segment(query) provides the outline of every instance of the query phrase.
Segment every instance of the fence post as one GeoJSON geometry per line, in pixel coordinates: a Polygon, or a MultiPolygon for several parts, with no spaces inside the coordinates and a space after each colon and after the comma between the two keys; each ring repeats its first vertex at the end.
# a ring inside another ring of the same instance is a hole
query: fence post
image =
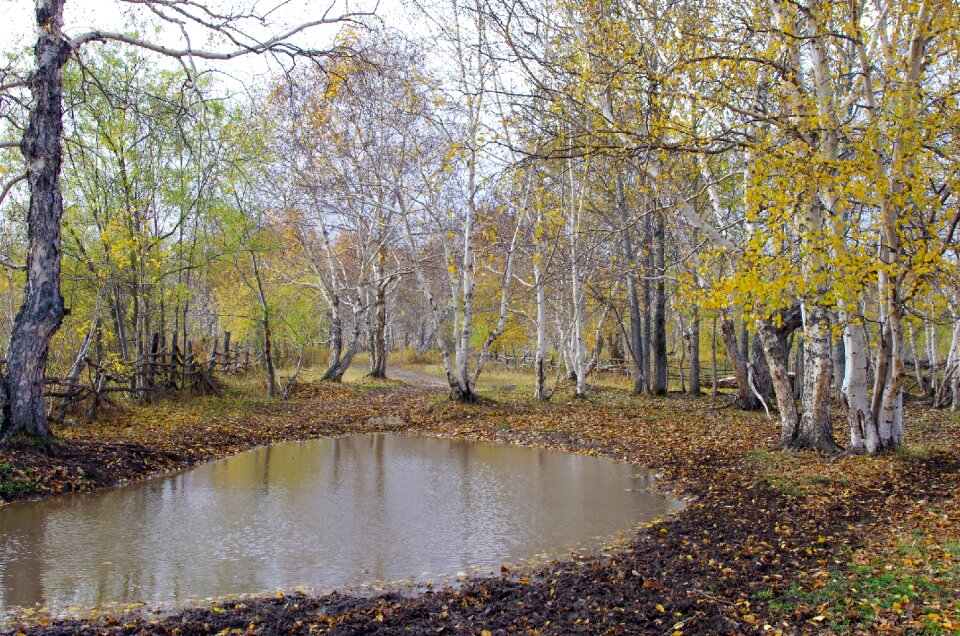
{"type": "Polygon", "coordinates": [[[155,374],[157,358],[159,347],[160,336],[157,331],[152,334],[150,351],[147,357],[147,364],[145,372],[146,378],[146,389],[148,393],[152,393],[155,387],[155,374]]]}
{"type": "Polygon", "coordinates": [[[97,357],[94,390],[91,402],[86,414],[86,419],[89,421],[94,418],[99,407],[102,393],[106,379],[106,375],[103,368],[104,360],[104,351],[101,326],[98,324],[96,332],[96,353],[97,357]]]}
{"type": "Polygon", "coordinates": [[[207,364],[207,372],[208,374],[212,373],[216,364],[217,357],[218,353],[219,339],[219,335],[214,336],[214,337],[212,346],[207,364]]]}
{"type": "Polygon", "coordinates": [[[223,372],[228,371],[230,360],[230,356],[231,332],[227,331],[224,331],[223,348],[223,358],[219,369],[223,372]]]}
{"type": "Polygon", "coordinates": [[[185,390],[189,389],[192,391],[194,379],[193,375],[194,371],[193,368],[194,364],[193,343],[189,339],[186,343],[185,358],[183,366],[183,371],[181,385],[181,390],[185,390]]]}
{"type": "Polygon", "coordinates": [[[170,365],[168,369],[168,384],[172,390],[177,390],[178,367],[180,364],[181,358],[178,341],[179,341],[179,335],[176,329],[173,331],[171,343],[170,365]]]}

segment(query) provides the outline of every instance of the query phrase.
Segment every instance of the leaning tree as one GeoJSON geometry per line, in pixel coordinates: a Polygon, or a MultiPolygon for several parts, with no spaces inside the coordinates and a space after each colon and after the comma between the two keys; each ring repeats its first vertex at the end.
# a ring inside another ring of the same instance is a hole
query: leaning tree
{"type": "MultiPolygon", "coordinates": [[[[64,31],[64,0],[36,0],[35,10],[37,34],[32,67],[25,77],[0,78],[0,96],[10,96],[19,91],[26,91],[27,124],[20,141],[0,140],[0,147],[19,147],[24,157],[25,174],[13,176],[13,183],[26,181],[30,192],[27,216],[28,245],[25,264],[19,266],[27,273],[22,303],[12,326],[5,371],[0,376],[0,441],[21,430],[45,439],[51,435],[44,407],[44,378],[50,342],[66,314],[61,289],[61,223],[63,204],[60,183],[63,137],[63,67],[81,47],[95,43],[118,42],[179,60],[189,74],[196,75],[196,60],[223,61],[251,54],[282,56],[292,61],[301,58],[321,59],[345,53],[344,47],[320,49],[299,45],[297,36],[315,27],[355,24],[369,13],[356,12],[332,13],[330,9],[315,19],[290,26],[276,28],[270,17],[278,7],[262,12],[251,10],[226,12],[208,7],[204,3],[175,0],[123,0],[144,10],[182,35],[183,46],[173,47],[125,33],[95,29],[70,37],[64,31]],[[192,46],[190,33],[198,30],[229,44],[229,50],[205,50],[192,46]]],[[[11,186],[9,181],[0,191],[6,194],[11,186]]]]}

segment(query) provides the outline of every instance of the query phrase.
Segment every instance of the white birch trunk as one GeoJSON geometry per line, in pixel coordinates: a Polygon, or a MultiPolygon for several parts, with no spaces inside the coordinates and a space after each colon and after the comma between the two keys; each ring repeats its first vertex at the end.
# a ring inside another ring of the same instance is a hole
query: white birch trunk
{"type": "Polygon", "coordinates": [[[850,431],[850,444],[849,451],[855,453],[875,453],[879,448],[879,439],[868,394],[868,386],[869,378],[867,345],[864,331],[860,325],[852,325],[848,322],[844,327],[843,335],[845,351],[845,370],[842,388],[843,404],[845,408],[850,431]]]}
{"type": "Polygon", "coordinates": [[[938,368],[937,341],[935,327],[931,320],[925,320],[925,341],[927,349],[927,356],[930,369],[928,380],[929,395],[934,396],[938,385],[938,368]]]}

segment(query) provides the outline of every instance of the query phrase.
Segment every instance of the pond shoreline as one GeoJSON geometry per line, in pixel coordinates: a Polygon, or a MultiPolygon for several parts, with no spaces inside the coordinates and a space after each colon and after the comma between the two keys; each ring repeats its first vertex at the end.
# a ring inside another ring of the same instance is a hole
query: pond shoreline
{"type": "MultiPolygon", "coordinates": [[[[201,634],[222,632],[366,634],[505,633],[791,633],[795,631],[837,631],[823,617],[831,608],[817,605],[796,590],[814,587],[830,569],[839,567],[876,532],[910,522],[917,500],[949,509],[956,505],[958,425],[947,417],[931,431],[950,445],[948,451],[877,459],[851,458],[829,463],[817,455],[770,453],[775,427],[756,415],[737,412],[710,398],[631,398],[608,390],[589,400],[535,405],[516,396],[470,406],[451,403],[436,393],[394,385],[355,388],[306,384],[292,402],[258,404],[242,413],[173,429],[161,424],[137,431],[137,441],[117,435],[98,444],[138,444],[156,453],[181,453],[176,469],[275,441],[384,430],[563,449],[646,465],[662,473],[662,483],[693,501],[685,509],[636,533],[612,554],[574,557],[409,597],[393,591],[368,597],[334,593],[319,597],[296,594],[242,599],[182,610],[164,618],[134,615],[14,626],[28,634],[95,633],[201,634]],[[898,488],[884,491],[888,463],[898,463],[898,488]],[[885,508],[895,513],[881,520],[874,512],[885,508]],[[851,478],[863,473],[872,483],[851,478]],[[892,496],[903,506],[890,506],[892,496]]],[[[917,624],[919,614],[896,616],[904,626],[917,624]]],[[[93,444],[72,432],[70,444],[93,444]]]]}
{"type": "Polygon", "coordinates": [[[14,506],[0,512],[0,597],[4,606],[46,607],[48,616],[81,615],[83,607],[123,606],[139,602],[173,608],[205,598],[223,598],[299,590],[315,594],[363,586],[397,587],[390,582],[444,586],[470,574],[498,573],[502,564],[541,564],[606,544],[676,510],[681,503],[657,492],[654,478],[643,467],[580,454],[517,445],[470,442],[404,432],[351,434],[314,440],[276,443],[170,475],[101,492],[14,506]]]}

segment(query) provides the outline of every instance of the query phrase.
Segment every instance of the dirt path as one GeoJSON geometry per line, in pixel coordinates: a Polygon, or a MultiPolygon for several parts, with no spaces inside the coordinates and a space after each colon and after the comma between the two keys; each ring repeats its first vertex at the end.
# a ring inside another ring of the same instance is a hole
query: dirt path
{"type": "Polygon", "coordinates": [[[398,367],[389,367],[387,371],[387,377],[393,379],[416,386],[431,389],[447,389],[448,385],[445,381],[437,377],[398,367]]]}
{"type": "Polygon", "coordinates": [[[586,399],[539,403],[503,395],[471,405],[433,398],[445,386],[440,378],[395,367],[387,375],[406,383],[356,386],[305,382],[288,402],[199,399],[165,401],[71,430],[57,456],[46,456],[29,447],[0,449],[0,484],[11,490],[33,483],[33,496],[107,486],[282,440],[395,429],[392,421],[420,434],[576,451],[649,466],[691,504],[671,517],[627,535],[612,551],[501,570],[502,576],[473,579],[456,588],[435,589],[414,597],[389,593],[361,598],[338,593],[320,597],[291,594],[224,600],[162,617],[138,610],[126,615],[38,622],[34,615],[0,626],[0,633],[57,636],[64,634],[187,636],[223,633],[363,635],[510,634],[735,634],[866,633],[942,633],[960,622],[953,545],[959,545],[960,423],[947,412],[911,411],[915,449],[939,449],[827,461],[816,453],[788,454],[766,451],[776,442],[777,430],[759,415],[736,411],[711,398],[646,398],[600,389],[586,399]]]}

